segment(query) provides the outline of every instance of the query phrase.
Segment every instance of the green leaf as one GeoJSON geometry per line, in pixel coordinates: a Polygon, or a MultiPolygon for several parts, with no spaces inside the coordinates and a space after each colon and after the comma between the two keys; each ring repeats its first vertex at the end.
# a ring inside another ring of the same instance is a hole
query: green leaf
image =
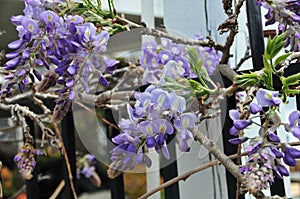
{"type": "Polygon", "coordinates": [[[260,75],[259,77],[256,73],[252,72],[248,74],[237,75],[234,80],[234,83],[238,84],[239,86],[244,87],[251,86],[259,84],[261,80],[260,75]]]}
{"type": "Polygon", "coordinates": [[[282,41],[276,44],[275,45],[272,50],[271,53],[271,59],[273,59],[283,48],[286,42],[284,41],[282,41]]]}
{"type": "Polygon", "coordinates": [[[270,90],[273,90],[273,83],[272,70],[271,72],[266,70],[265,68],[264,71],[263,77],[262,79],[266,88],[270,90]]]}
{"type": "Polygon", "coordinates": [[[190,48],[188,51],[189,61],[191,68],[195,74],[196,74],[199,79],[201,84],[206,87],[207,87],[207,85],[203,79],[209,79],[209,77],[207,71],[205,67],[203,67],[203,63],[204,59],[199,60],[197,51],[193,48],[190,48]]]}
{"type": "Polygon", "coordinates": [[[300,73],[296,73],[296,74],[286,77],[281,77],[281,80],[284,86],[286,85],[288,86],[292,85],[296,85],[300,83],[300,73]]]}
{"type": "Polygon", "coordinates": [[[284,54],[280,56],[276,59],[274,64],[276,65],[282,62],[288,57],[292,54],[291,53],[288,53],[284,54]]]}
{"type": "Polygon", "coordinates": [[[268,38],[267,46],[265,51],[264,56],[268,61],[270,58],[272,47],[273,39],[272,41],[271,37],[268,38]]]}

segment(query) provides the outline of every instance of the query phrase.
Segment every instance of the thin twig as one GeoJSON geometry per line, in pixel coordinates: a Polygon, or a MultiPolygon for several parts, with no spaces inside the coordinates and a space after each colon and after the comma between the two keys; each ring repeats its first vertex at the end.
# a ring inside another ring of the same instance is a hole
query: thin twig
{"type": "MultiPolygon", "coordinates": [[[[185,181],[192,175],[211,167],[214,166],[221,164],[222,163],[218,160],[213,160],[201,166],[188,171],[187,172],[168,181],[163,183],[159,186],[151,190],[140,197],[137,199],[145,199],[150,196],[161,190],[174,184],[182,180],[185,181]]],[[[234,154],[227,157],[232,160],[237,158],[239,156],[236,154],[234,154]]],[[[300,142],[290,142],[292,143],[287,143],[292,146],[296,146],[300,145],[300,142]]],[[[247,152],[244,152],[240,154],[243,156],[247,155],[247,152]]],[[[263,198],[265,199],[269,198],[267,197],[263,198]]],[[[274,199],[277,197],[273,196],[274,199]]],[[[282,146],[277,146],[280,147],[282,146]]],[[[271,199],[270,197],[269,199],[271,199]]]]}
{"type": "Polygon", "coordinates": [[[110,122],[109,121],[98,114],[93,110],[88,107],[80,102],[77,101],[76,104],[77,104],[86,110],[91,113],[98,118],[103,122],[114,128],[118,130],[120,130],[120,128],[114,124],[110,122]]]}
{"type": "MultiPolygon", "coordinates": [[[[220,64],[227,64],[230,57],[230,49],[233,44],[235,37],[238,32],[238,30],[236,29],[231,29],[229,34],[227,38],[224,46],[225,46],[222,52],[223,52],[222,58],[221,59],[220,64]]],[[[240,10],[242,6],[245,1],[246,0],[239,0],[235,7],[235,12],[234,14],[236,18],[237,19],[240,13],[240,10]]],[[[238,27],[238,24],[237,25],[238,27]]]]}
{"type": "Polygon", "coordinates": [[[139,28],[143,27],[144,26],[135,23],[123,17],[117,16],[116,15],[117,20],[121,21],[122,22],[129,24],[128,25],[132,27],[139,28]]]}
{"type": "Polygon", "coordinates": [[[157,29],[149,28],[144,28],[142,32],[140,33],[143,35],[151,35],[159,38],[163,37],[164,38],[171,39],[174,43],[178,43],[186,45],[190,45],[192,46],[194,45],[206,47],[213,47],[217,50],[223,51],[225,48],[223,45],[214,41],[210,38],[209,38],[205,40],[195,40],[180,38],[174,36],[170,34],[157,29]]]}
{"type": "Polygon", "coordinates": [[[62,180],[53,193],[50,197],[49,199],[56,199],[60,192],[61,192],[65,185],[65,181],[63,180],[62,180]]]}

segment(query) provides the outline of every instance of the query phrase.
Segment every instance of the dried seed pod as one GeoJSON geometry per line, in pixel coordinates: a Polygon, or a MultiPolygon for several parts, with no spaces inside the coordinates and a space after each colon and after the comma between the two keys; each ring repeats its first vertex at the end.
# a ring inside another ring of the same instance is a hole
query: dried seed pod
{"type": "Polygon", "coordinates": [[[42,92],[47,90],[51,87],[55,85],[58,78],[58,75],[53,71],[47,71],[44,76],[44,77],[41,81],[37,86],[37,90],[38,92],[42,92]]]}

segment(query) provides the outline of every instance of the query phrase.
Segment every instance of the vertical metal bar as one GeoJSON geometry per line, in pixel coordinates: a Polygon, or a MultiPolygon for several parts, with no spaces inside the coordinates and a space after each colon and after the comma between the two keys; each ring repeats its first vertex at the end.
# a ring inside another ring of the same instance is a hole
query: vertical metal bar
{"type": "MultiPolygon", "coordinates": [[[[171,159],[172,162],[165,167],[161,168],[161,175],[164,181],[165,182],[170,180],[173,178],[178,176],[178,174],[177,161],[174,161],[171,159]]],[[[174,184],[166,188],[165,187],[164,193],[165,199],[178,199],[180,198],[179,191],[179,187],[178,183],[174,183],[174,184]]],[[[171,157],[176,157],[176,146],[174,140],[173,142],[169,142],[170,141],[175,137],[173,136],[171,137],[169,137],[168,142],[168,149],[171,157]]],[[[166,165],[167,160],[163,159],[161,165],[166,165]]]]}
{"type": "MultiPolygon", "coordinates": [[[[40,197],[39,190],[40,192],[38,181],[38,177],[37,177],[39,172],[38,171],[38,166],[36,166],[32,173],[33,175],[33,176],[30,180],[26,180],[26,187],[27,199],[40,199],[40,197]]],[[[30,129],[30,133],[33,137],[33,138],[35,142],[35,136],[36,138],[35,132],[34,123],[30,118],[26,117],[25,119],[30,129]]]]}
{"type": "MultiPolygon", "coordinates": [[[[76,157],[75,150],[76,152],[75,141],[75,129],[74,124],[73,115],[71,111],[69,111],[66,116],[61,122],[61,130],[62,136],[68,157],[71,169],[71,171],[73,178],[73,182],[76,190],[76,157]]],[[[65,182],[65,186],[63,192],[63,198],[73,198],[73,194],[71,189],[69,177],[68,172],[65,161],[64,163],[64,172],[63,177],[65,182]]]]}
{"type": "Polygon", "coordinates": [[[264,41],[262,25],[261,12],[260,7],[256,5],[256,1],[254,0],[247,0],[246,3],[247,16],[249,33],[252,59],[254,69],[259,69],[263,67],[263,61],[262,57],[264,53],[264,41]]]}

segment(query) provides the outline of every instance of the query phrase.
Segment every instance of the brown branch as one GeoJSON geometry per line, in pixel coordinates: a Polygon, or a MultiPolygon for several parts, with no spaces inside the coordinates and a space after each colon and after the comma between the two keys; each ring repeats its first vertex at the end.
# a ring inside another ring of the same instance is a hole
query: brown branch
{"type": "Polygon", "coordinates": [[[197,168],[195,168],[185,173],[170,180],[164,183],[150,191],[146,193],[137,199],[145,199],[150,196],[159,191],[162,189],[166,188],[166,187],[170,186],[175,183],[182,180],[184,181],[189,177],[194,174],[199,172],[208,168],[219,164],[219,161],[217,160],[215,160],[197,168]]]}
{"type": "Polygon", "coordinates": [[[140,33],[143,35],[151,35],[159,38],[161,37],[165,38],[170,39],[175,43],[181,43],[179,44],[189,45],[194,46],[192,45],[207,47],[213,47],[217,50],[218,50],[222,51],[226,49],[223,45],[214,41],[210,38],[208,38],[205,40],[195,40],[180,38],[174,36],[170,34],[157,29],[149,28],[144,28],[142,32],[140,33]]]}
{"type": "MultiPolygon", "coordinates": [[[[233,44],[235,37],[238,32],[238,30],[236,29],[231,29],[229,34],[227,38],[226,39],[225,46],[224,44],[223,54],[221,59],[220,64],[227,64],[230,57],[230,49],[233,44]]],[[[239,14],[240,14],[240,10],[242,6],[245,1],[246,0],[239,0],[235,7],[235,12],[234,14],[236,19],[237,19],[239,14]]]]}
{"type": "Polygon", "coordinates": [[[226,64],[219,64],[217,67],[219,71],[222,75],[226,77],[232,81],[234,81],[235,76],[239,75],[228,65],[226,64]]]}
{"type": "Polygon", "coordinates": [[[239,179],[243,176],[242,175],[240,172],[239,168],[228,156],[224,154],[214,142],[208,138],[198,129],[194,128],[192,131],[192,132],[194,135],[195,140],[196,140],[202,144],[206,149],[216,157],[220,162],[235,178],[239,179]]]}
{"type": "MultiPolygon", "coordinates": [[[[222,163],[218,160],[213,160],[201,166],[188,171],[187,172],[168,181],[163,183],[159,186],[151,190],[140,197],[137,199],[144,199],[167,187],[182,180],[185,181],[191,176],[194,174],[204,170],[213,166],[215,166],[220,164],[222,163]]],[[[237,154],[234,154],[227,157],[230,159],[235,159],[239,156],[237,154]]],[[[292,142],[288,144],[292,146],[296,146],[300,145],[300,142],[292,142]]],[[[276,196],[271,196],[273,197],[265,197],[261,199],[281,199],[276,196]]],[[[243,156],[248,155],[246,154],[248,153],[244,152],[239,155],[243,156]]],[[[277,147],[282,147],[280,146],[279,146],[277,147]]]]}
{"type": "Polygon", "coordinates": [[[86,110],[91,113],[98,118],[103,122],[112,127],[116,129],[116,130],[120,130],[120,128],[114,124],[110,122],[106,119],[102,117],[93,110],[88,107],[80,102],[77,101],[76,104],[77,104],[86,110]]]}

